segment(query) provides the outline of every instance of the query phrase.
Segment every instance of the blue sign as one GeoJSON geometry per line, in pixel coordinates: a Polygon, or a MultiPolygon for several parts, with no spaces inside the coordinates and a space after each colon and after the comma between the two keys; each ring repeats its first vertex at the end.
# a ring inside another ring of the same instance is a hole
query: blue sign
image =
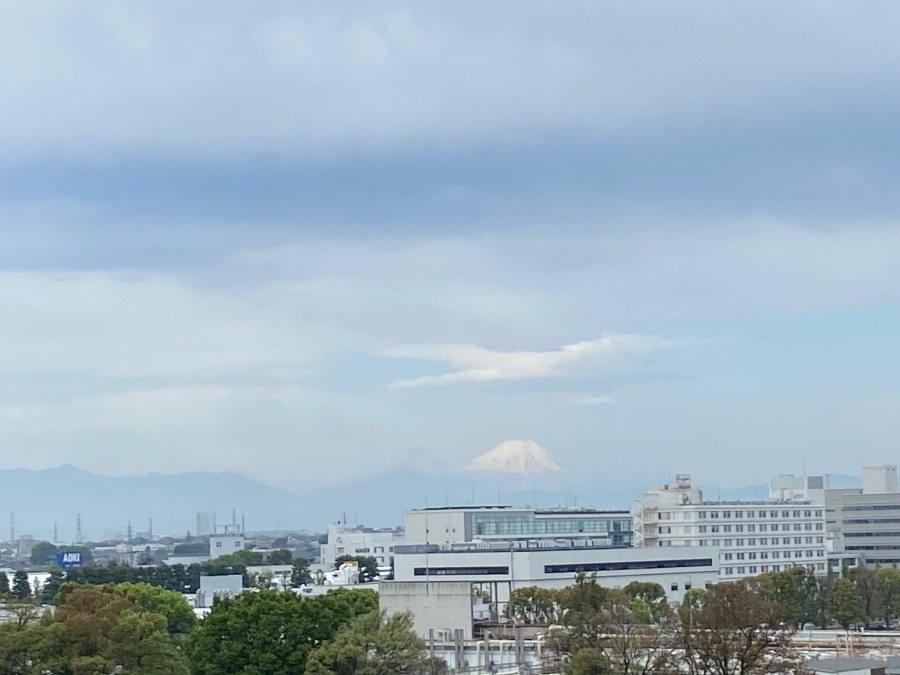
{"type": "Polygon", "coordinates": [[[56,554],[56,561],[58,566],[62,569],[80,568],[82,565],[82,552],[69,552],[61,551],[56,554]]]}

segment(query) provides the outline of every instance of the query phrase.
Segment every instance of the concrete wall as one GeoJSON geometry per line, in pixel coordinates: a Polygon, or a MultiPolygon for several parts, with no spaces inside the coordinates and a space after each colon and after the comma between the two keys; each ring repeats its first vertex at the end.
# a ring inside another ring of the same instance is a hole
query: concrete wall
{"type": "Polygon", "coordinates": [[[412,611],[416,633],[427,640],[430,629],[451,631],[462,628],[465,639],[471,639],[473,635],[471,584],[467,582],[402,582],[392,581],[379,583],[379,608],[389,614],[407,611],[412,611]]]}

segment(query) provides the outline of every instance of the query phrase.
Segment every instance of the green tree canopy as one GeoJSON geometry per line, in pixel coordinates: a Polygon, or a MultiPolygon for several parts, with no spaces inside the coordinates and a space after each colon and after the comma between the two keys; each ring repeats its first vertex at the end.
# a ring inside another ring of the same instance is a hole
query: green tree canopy
{"type": "Polygon", "coordinates": [[[48,565],[55,561],[55,556],[58,548],[52,543],[45,541],[41,541],[33,545],[30,561],[32,565],[48,565]]]}
{"type": "Polygon", "coordinates": [[[23,600],[30,597],[32,593],[32,589],[30,585],[27,572],[23,570],[17,570],[14,574],[11,592],[14,597],[20,600],[23,600]]]}
{"type": "Polygon", "coordinates": [[[216,601],[211,611],[193,632],[186,646],[194,675],[294,675],[304,672],[308,655],[314,647],[331,639],[341,627],[357,616],[377,610],[377,596],[373,591],[339,589],[320,596],[305,599],[293,593],[281,593],[265,590],[216,601]]]}
{"type": "Polygon", "coordinates": [[[287,549],[283,548],[281,549],[277,549],[268,554],[268,564],[275,565],[284,565],[291,564],[293,560],[293,553],[287,549]]]}
{"type": "Polygon", "coordinates": [[[337,632],[333,639],[321,645],[310,653],[306,666],[306,675],[392,675],[398,673],[410,675],[442,675],[450,672],[446,661],[429,657],[424,641],[414,633],[411,613],[401,613],[388,616],[374,611],[356,618],[337,632]]]}
{"type": "Polygon", "coordinates": [[[845,630],[855,623],[864,622],[866,615],[863,600],[854,582],[850,578],[842,577],[834,580],[829,600],[829,611],[831,615],[845,630]]]}

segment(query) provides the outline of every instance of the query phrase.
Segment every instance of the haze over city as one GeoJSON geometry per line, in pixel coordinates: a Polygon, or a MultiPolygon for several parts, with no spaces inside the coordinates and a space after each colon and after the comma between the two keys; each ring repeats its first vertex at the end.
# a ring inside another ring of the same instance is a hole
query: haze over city
{"type": "Polygon", "coordinates": [[[857,473],[863,464],[895,463],[900,423],[900,371],[894,355],[900,293],[898,41],[894,3],[674,4],[541,3],[500,1],[301,7],[289,2],[221,3],[215,14],[173,1],[140,6],[57,4],[53,13],[34,3],[9,3],[0,26],[0,145],[0,425],[4,468],[42,469],[67,463],[106,476],[197,471],[234,472],[292,492],[345,485],[402,470],[439,474],[463,470],[473,459],[509,439],[532,439],[548,450],[569,476],[641,486],[686,470],[707,486],[744,487],[783,472],[857,473]]]}

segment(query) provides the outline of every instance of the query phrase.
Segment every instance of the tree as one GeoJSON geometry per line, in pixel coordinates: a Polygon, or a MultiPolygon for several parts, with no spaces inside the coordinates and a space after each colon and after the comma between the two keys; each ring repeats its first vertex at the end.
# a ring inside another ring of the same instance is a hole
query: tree
{"type": "Polygon", "coordinates": [[[709,593],[707,589],[703,588],[692,588],[685,591],[682,600],[681,607],[689,613],[695,611],[702,609],[709,597],[709,593]]]}
{"type": "Polygon", "coordinates": [[[605,675],[609,669],[608,663],[605,656],[602,651],[596,648],[586,647],[578,650],[573,656],[567,673],[571,675],[605,675]]]}
{"type": "Polygon", "coordinates": [[[895,567],[888,568],[875,568],[875,610],[878,616],[883,620],[886,627],[890,628],[893,620],[900,612],[900,571],[895,567]]]}
{"type": "Polygon", "coordinates": [[[32,565],[48,565],[54,561],[57,551],[57,547],[52,543],[45,541],[41,541],[33,545],[30,561],[32,565]]]}
{"type": "Polygon", "coordinates": [[[856,586],[850,578],[842,577],[834,581],[829,600],[829,611],[831,615],[846,631],[852,624],[865,621],[866,615],[863,600],[856,586]]]}
{"type": "Polygon", "coordinates": [[[55,604],[55,598],[62,584],[64,577],[62,570],[58,567],[54,565],[49,568],[49,575],[42,589],[41,596],[41,600],[43,604],[55,604]]]}
{"type": "Polygon", "coordinates": [[[11,591],[13,596],[19,600],[23,600],[30,597],[32,592],[27,572],[23,570],[17,570],[14,574],[12,587],[11,591]]]}
{"type": "Polygon", "coordinates": [[[559,602],[563,611],[563,622],[569,629],[570,652],[574,653],[579,649],[585,647],[597,648],[604,631],[604,617],[605,603],[610,590],[597,583],[595,574],[589,577],[579,573],[574,585],[562,589],[559,594],[559,602]]]}
{"type": "Polygon", "coordinates": [[[873,617],[875,613],[876,597],[876,584],[875,573],[873,569],[862,563],[850,571],[850,578],[855,585],[860,598],[862,602],[863,612],[863,617],[859,620],[868,623],[873,617]]]}
{"type": "Polygon", "coordinates": [[[632,609],[641,612],[645,615],[643,623],[657,623],[668,613],[669,607],[665,591],[659,583],[634,581],[626,585],[623,590],[632,602],[632,609]]]}
{"type": "Polygon", "coordinates": [[[559,603],[559,593],[555,590],[532,586],[514,589],[511,593],[506,612],[508,617],[519,623],[543,625],[556,624],[560,623],[562,619],[562,609],[559,603]]]}
{"type": "Polygon", "coordinates": [[[284,565],[291,564],[293,559],[293,554],[290,550],[282,548],[283,549],[277,549],[268,554],[268,564],[275,565],[284,565]]]}
{"type": "Polygon", "coordinates": [[[299,557],[294,559],[291,577],[291,585],[296,588],[302,585],[311,583],[312,579],[310,572],[310,566],[309,561],[305,558],[299,557]]]}
{"type": "Polygon", "coordinates": [[[790,644],[793,631],[792,625],[783,622],[784,608],[758,591],[758,585],[747,582],[731,582],[711,586],[703,606],[697,610],[682,604],[675,632],[676,642],[683,660],[681,669],[693,675],[762,675],[766,673],[786,673],[799,672],[800,663],[790,644]]]}
{"type": "Polygon", "coordinates": [[[104,587],[104,589],[123,595],[148,612],[158,614],[164,617],[166,630],[172,634],[188,634],[195,626],[198,620],[191,607],[181,593],[153,586],[146,583],[126,583],[104,587]]]}
{"type": "Polygon", "coordinates": [[[825,584],[815,577],[812,571],[802,566],[795,566],[783,571],[766,573],[756,578],[761,594],[782,606],[786,620],[800,627],[808,622],[823,627],[827,624],[826,615],[825,584]]]}
{"type": "Polygon", "coordinates": [[[638,592],[631,597],[627,588],[610,590],[605,599],[602,617],[603,636],[597,645],[612,670],[623,675],[645,675],[672,670],[668,667],[672,660],[673,648],[671,639],[658,623],[667,623],[670,612],[667,604],[660,608],[650,604],[655,596],[655,590],[645,589],[648,593],[638,592]]]}
{"type": "Polygon", "coordinates": [[[338,632],[332,640],[321,645],[310,653],[306,666],[306,675],[391,675],[397,673],[412,675],[442,675],[450,672],[445,660],[429,657],[424,641],[415,634],[411,614],[407,612],[388,616],[382,613],[372,612],[356,618],[338,632]]]}
{"type": "Polygon", "coordinates": [[[304,672],[308,655],[315,646],[332,639],[339,629],[355,617],[377,610],[377,596],[373,591],[339,589],[318,597],[304,598],[292,593],[281,593],[265,590],[216,601],[208,615],[191,634],[186,647],[194,675],[219,675],[254,673],[270,675],[294,675],[304,672]]]}

